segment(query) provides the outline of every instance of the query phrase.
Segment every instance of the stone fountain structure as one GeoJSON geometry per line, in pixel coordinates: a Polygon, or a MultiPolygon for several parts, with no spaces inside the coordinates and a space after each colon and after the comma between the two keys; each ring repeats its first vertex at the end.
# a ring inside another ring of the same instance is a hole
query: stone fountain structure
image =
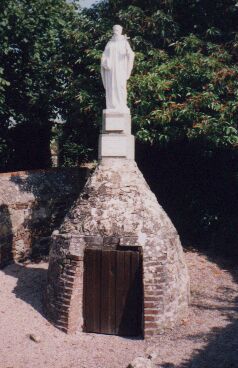
{"type": "Polygon", "coordinates": [[[53,233],[45,303],[46,311],[50,321],[58,328],[68,333],[78,330],[85,330],[85,275],[85,250],[90,249],[113,250],[118,251],[122,250],[139,251],[142,258],[141,278],[142,282],[142,309],[141,330],[144,337],[158,334],[180,322],[187,314],[189,298],[189,277],[180,240],[176,230],[144,179],[134,160],[134,137],[131,133],[131,115],[126,103],[126,82],[130,75],[132,69],[134,56],[126,37],[122,35],[120,26],[114,26],[114,35],[107,45],[102,58],[102,76],[107,98],[107,108],[103,113],[102,132],[99,139],[99,164],[88,180],[80,196],[66,216],[59,230],[53,233]],[[120,65],[118,58],[122,60],[120,65]]]}

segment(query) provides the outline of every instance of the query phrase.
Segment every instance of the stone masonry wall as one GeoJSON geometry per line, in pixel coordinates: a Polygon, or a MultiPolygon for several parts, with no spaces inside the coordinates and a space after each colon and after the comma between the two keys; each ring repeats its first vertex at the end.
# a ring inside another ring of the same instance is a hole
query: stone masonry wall
{"type": "Polygon", "coordinates": [[[48,254],[51,233],[55,229],[59,227],[65,215],[70,208],[84,186],[89,170],[85,168],[74,168],[70,169],[55,169],[24,172],[17,172],[0,174],[0,267],[3,267],[13,260],[19,261],[25,259],[30,256],[37,257],[43,254],[48,254]]]}
{"type": "Polygon", "coordinates": [[[143,281],[144,291],[143,295],[144,307],[143,317],[144,322],[143,331],[145,337],[156,335],[177,324],[187,315],[189,299],[189,277],[179,237],[177,232],[167,215],[151,191],[134,161],[122,159],[103,159],[89,178],[79,197],[67,214],[59,229],[53,233],[45,303],[45,310],[52,323],[59,328],[69,333],[78,330],[84,330],[83,311],[83,262],[84,252],[87,247],[97,247],[102,249],[109,246],[119,250],[128,247],[132,250],[139,247],[143,256],[143,281]]]}

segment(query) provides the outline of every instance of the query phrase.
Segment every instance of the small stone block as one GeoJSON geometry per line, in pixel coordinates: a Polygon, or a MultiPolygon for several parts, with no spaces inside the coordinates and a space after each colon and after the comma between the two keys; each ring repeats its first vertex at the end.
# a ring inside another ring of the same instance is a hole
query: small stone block
{"type": "Polygon", "coordinates": [[[103,122],[102,131],[103,133],[122,132],[126,134],[131,134],[131,116],[130,114],[120,113],[108,113],[104,112],[103,115],[103,122]]]}
{"type": "Polygon", "coordinates": [[[105,119],[105,130],[106,132],[115,131],[121,131],[125,130],[125,120],[123,118],[119,117],[118,118],[110,117],[105,119]]]}
{"type": "Polygon", "coordinates": [[[122,157],[130,159],[134,159],[134,136],[130,135],[118,134],[102,134],[100,135],[99,144],[99,159],[103,158],[104,157],[122,157]]]}

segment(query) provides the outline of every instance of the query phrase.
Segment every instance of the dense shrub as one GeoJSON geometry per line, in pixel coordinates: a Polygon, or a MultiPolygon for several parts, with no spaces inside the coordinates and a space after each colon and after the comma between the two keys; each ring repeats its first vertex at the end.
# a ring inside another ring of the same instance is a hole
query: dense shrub
{"type": "Polygon", "coordinates": [[[46,148],[49,143],[49,128],[52,120],[60,113],[65,115],[68,113],[67,102],[64,96],[65,92],[73,84],[75,63],[73,48],[80,42],[81,34],[77,31],[78,25],[78,16],[73,5],[66,4],[65,0],[0,0],[0,38],[1,42],[0,55],[0,133],[1,138],[0,147],[0,157],[4,156],[0,164],[1,170],[20,168],[24,169],[48,166],[50,161],[49,152],[46,148]],[[23,159],[23,152],[26,146],[31,147],[32,154],[28,155],[28,160],[23,159]],[[44,135],[37,141],[37,134],[44,135]],[[21,132],[21,139],[19,139],[17,132],[21,132]],[[42,146],[42,141],[46,142],[42,146]]]}

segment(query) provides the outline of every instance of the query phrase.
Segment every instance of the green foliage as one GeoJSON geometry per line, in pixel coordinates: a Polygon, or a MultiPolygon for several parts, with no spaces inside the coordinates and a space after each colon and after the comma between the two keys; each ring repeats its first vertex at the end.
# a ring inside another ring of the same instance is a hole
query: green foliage
{"type": "Polygon", "coordinates": [[[192,49],[196,44],[199,49],[204,46],[201,41],[194,37],[190,36],[181,42],[174,42],[175,54],[159,65],[157,63],[145,73],[134,75],[130,83],[130,95],[134,112],[134,118],[137,129],[137,136],[142,140],[146,140],[152,143],[159,142],[164,143],[176,140],[202,140],[214,146],[235,146],[238,142],[237,127],[238,109],[238,67],[230,63],[230,58],[226,51],[215,53],[208,50],[187,51],[188,43],[192,49]],[[228,57],[228,63],[224,62],[228,57]]]}
{"type": "Polygon", "coordinates": [[[7,103],[5,110],[5,114],[12,117],[17,121],[24,121],[34,118],[38,119],[42,117],[48,119],[55,114],[53,103],[69,82],[69,77],[72,73],[72,67],[68,60],[69,56],[67,52],[71,46],[70,40],[74,35],[74,27],[77,19],[75,15],[72,7],[67,6],[63,0],[23,1],[10,0],[1,2],[1,36],[5,41],[1,50],[1,64],[4,69],[4,75],[9,84],[6,91],[7,103]]]}
{"type": "MultiPolygon", "coordinates": [[[[97,138],[101,121],[101,112],[105,102],[100,73],[100,59],[102,51],[111,33],[111,26],[116,23],[122,23],[125,31],[130,37],[132,46],[136,53],[135,69],[129,83],[129,104],[132,111],[134,132],[140,141],[163,145],[184,140],[204,142],[211,147],[233,147],[237,145],[237,70],[238,29],[236,19],[238,9],[236,1],[230,0],[213,2],[199,0],[187,2],[187,0],[151,0],[145,4],[143,0],[115,0],[103,1],[89,10],[77,11],[74,5],[66,4],[65,0],[21,0],[3,0],[0,5],[0,36],[2,43],[0,54],[1,67],[0,72],[0,115],[1,129],[8,129],[9,141],[16,126],[28,124],[46,125],[59,114],[66,120],[65,127],[59,136],[61,151],[61,163],[75,165],[80,161],[96,159],[97,138]],[[225,11],[226,19],[222,15],[225,11]]],[[[14,157],[13,149],[10,156],[14,157]]]]}
{"type": "Polygon", "coordinates": [[[150,1],[149,4],[139,0],[129,2],[125,0],[105,1],[84,13],[88,21],[84,23],[82,31],[87,35],[86,43],[81,45],[82,56],[80,59],[81,71],[78,77],[78,86],[81,90],[78,96],[84,109],[80,114],[83,120],[87,121],[86,110],[88,115],[90,110],[90,118],[99,124],[103,99],[103,95],[99,72],[100,55],[109,36],[112,25],[116,22],[121,23],[131,39],[131,43],[136,53],[135,66],[133,75],[129,82],[129,102],[132,112],[134,127],[137,138],[143,142],[157,143],[164,145],[173,142],[188,140],[201,142],[213,147],[234,147],[238,144],[237,131],[237,102],[238,94],[236,54],[237,42],[235,17],[238,13],[238,8],[235,1],[227,0],[225,9],[224,2],[220,1],[215,2],[198,0],[189,2],[185,1],[150,1]],[[221,15],[224,10],[227,16],[226,23],[221,15]],[[111,14],[110,20],[106,14],[111,14]],[[214,15],[214,6],[217,11],[214,15]],[[199,26],[195,24],[200,20],[199,26]]]}
{"type": "MultiPolygon", "coordinates": [[[[69,5],[63,0],[24,0],[20,1],[14,0],[2,0],[0,6],[0,37],[1,41],[0,58],[0,126],[1,132],[7,129],[9,138],[14,134],[14,130],[21,125],[23,128],[30,124],[35,126],[38,132],[37,126],[49,125],[51,120],[59,113],[67,114],[65,92],[72,86],[74,79],[74,68],[75,62],[73,50],[83,36],[74,30],[78,27],[78,16],[73,5],[69,5]]],[[[12,162],[18,161],[18,155],[14,156],[14,151],[9,143],[8,147],[12,162]]],[[[38,154],[39,166],[43,165],[38,154]]],[[[30,135],[25,140],[31,140],[30,135]]],[[[39,153],[42,148],[38,147],[39,153]]]]}

